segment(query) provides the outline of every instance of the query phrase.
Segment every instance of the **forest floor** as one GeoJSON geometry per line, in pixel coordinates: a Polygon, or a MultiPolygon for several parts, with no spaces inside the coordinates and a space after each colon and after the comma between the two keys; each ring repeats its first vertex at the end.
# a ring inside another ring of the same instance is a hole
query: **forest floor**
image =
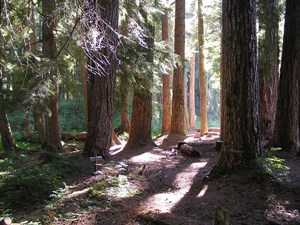
{"type": "MultiPolygon", "coordinates": [[[[204,182],[204,179],[212,169],[218,160],[220,153],[215,151],[215,141],[218,137],[213,134],[204,137],[202,141],[206,143],[205,147],[193,147],[200,152],[201,157],[189,157],[176,150],[177,144],[182,138],[170,138],[164,136],[156,139],[156,146],[147,146],[139,149],[122,151],[123,145],[116,146],[111,149],[112,161],[99,165],[99,175],[92,175],[93,165],[87,159],[87,165],[82,167],[82,177],[74,177],[70,176],[61,195],[44,209],[37,210],[26,216],[23,220],[34,221],[43,214],[48,216],[48,224],[67,225],[75,224],[84,225],[100,224],[105,225],[151,225],[203,225],[212,225],[216,208],[220,207],[229,213],[229,220],[231,225],[269,225],[273,224],[290,225],[300,224],[300,157],[296,157],[292,154],[279,151],[264,151],[264,164],[268,173],[256,173],[244,171],[210,180],[204,182]]],[[[185,141],[194,143],[198,143],[200,139],[191,134],[185,141]]],[[[70,153],[80,152],[80,147],[67,145],[66,149],[71,149],[70,153]]]]}

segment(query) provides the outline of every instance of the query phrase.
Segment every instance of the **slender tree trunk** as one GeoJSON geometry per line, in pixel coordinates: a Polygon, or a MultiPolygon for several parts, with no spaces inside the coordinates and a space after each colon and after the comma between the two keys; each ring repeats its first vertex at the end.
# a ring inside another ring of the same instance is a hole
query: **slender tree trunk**
{"type": "Polygon", "coordinates": [[[114,100],[116,73],[116,57],[117,37],[116,33],[118,26],[118,16],[119,0],[106,1],[102,0],[98,0],[94,2],[85,1],[86,14],[85,24],[87,32],[92,32],[96,25],[96,32],[100,32],[96,38],[102,39],[103,49],[97,48],[97,42],[91,48],[87,39],[83,47],[88,57],[88,77],[89,81],[88,92],[89,99],[88,104],[88,129],[84,152],[91,156],[100,155],[105,158],[109,158],[109,151],[112,139],[113,121],[114,100]],[[102,29],[106,30],[106,36],[101,36],[102,29]]]}
{"type": "Polygon", "coordinates": [[[87,89],[88,81],[88,73],[85,63],[82,67],[82,88],[84,100],[84,107],[85,123],[85,128],[87,131],[88,127],[88,87],[87,89]]]}
{"type": "Polygon", "coordinates": [[[195,55],[193,54],[190,59],[190,82],[189,87],[190,85],[189,92],[189,102],[190,120],[190,127],[193,132],[196,128],[196,121],[195,104],[195,55]]]}
{"type": "Polygon", "coordinates": [[[175,41],[174,39],[175,45],[175,53],[179,55],[182,65],[177,65],[174,70],[173,79],[173,90],[172,109],[172,113],[170,133],[171,134],[185,135],[185,125],[184,121],[185,117],[184,100],[184,73],[185,41],[185,0],[176,0],[175,5],[175,41]]]}
{"type": "Polygon", "coordinates": [[[260,132],[262,140],[270,139],[273,133],[275,124],[275,119],[277,96],[277,92],[279,72],[278,70],[279,64],[279,34],[278,36],[279,17],[278,0],[271,0],[267,1],[260,1],[259,3],[258,20],[259,18],[260,27],[263,31],[263,35],[259,41],[259,64],[260,86],[260,132]]]}
{"type": "MultiPolygon", "coordinates": [[[[16,147],[10,128],[10,127],[5,109],[5,105],[4,100],[5,102],[3,91],[3,81],[4,76],[3,73],[3,67],[1,62],[0,65],[0,132],[4,151],[7,151],[16,147]]],[[[0,1],[0,27],[2,27],[2,21],[3,3],[4,2],[0,1]]],[[[0,46],[0,61],[2,61],[3,57],[3,48],[2,41],[1,39],[0,46]]],[[[1,38],[2,40],[2,35],[1,38]]]]}
{"type": "Polygon", "coordinates": [[[58,69],[56,64],[57,50],[55,36],[54,32],[55,28],[55,1],[49,0],[42,0],[42,11],[44,16],[42,28],[43,32],[42,38],[43,48],[43,55],[50,60],[52,64],[49,69],[48,74],[50,78],[52,88],[52,92],[49,96],[47,100],[47,105],[50,112],[46,114],[45,118],[46,122],[46,141],[45,139],[47,145],[51,145],[57,148],[62,148],[61,141],[59,126],[58,96],[58,69]]]}
{"type": "Polygon", "coordinates": [[[202,10],[203,4],[202,0],[198,0],[198,32],[199,52],[199,63],[200,83],[200,135],[202,136],[206,133],[208,132],[207,111],[207,82],[205,69],[204,64],[204,31],[203,14],[202,10]]]}
{"type": "Polygon", "coordinates": [[[279,89],[275,126],[274,137],[271,144],[276,147],[280,147],[286,150],[296,151],[299,141],[299,116],[298,112],[299,108],[299,92],[298,79],[300,79],[300,4],[300,0],[286,0],[286,6],[285,23],[283,44],[282,61],[280,74],[279,89]]]}
{"type": "Polygon", "coordinates": [[[129,65],[125,62],[123,62],[122,67],[122,73],[120,79],[121,105],[121,122],[120,126],[115,129],[115,130],[118,135],[123,133],[126,132],[130,132],[130,122],[128,113],[129,103],[129,89],[128,78],[130,71],[129,65]]]}
{"type": "MultiPolygon", "coordinates": [[[[170,132],[171,120],[171,106],[170,79],[170,75],[168,74],[164,74],[162,78],[163,78],[163,104],[162,123],[162,134],[165,135],[169,133],[170,132]]],[[[167,44],[169,37],[169,25],[168,27],[169,15],[166,11],[162,17],[162,40],[166,42],[167,44]]]]}
{"type": "MultiPolygon", "coordinates": [[[[39,99],[37,98],[35,98],[33,108],[34,126],[34,130],[38,133],[41,144],[42,143],[45,141],[45,131],[44,120],[43,118],[44,116],[41,104],[39,99]]],[[[31,4],[32,4],[32,1],[27,2],[30,6],[31,7],[30,12],[30,20],[31,24],[30,24],[32,32],[30,34],[30,49],[35,55],[37,52],[37,47],[36,28],[35,14],[34,9],[31,4]]]]}
{"type": "Polygon", "coordinates": [[[223,0],[222,11],[222,66],[221,70],[223,107],[221,108],[226,110],[223,113],[223,145],[221,155],[215,171],[223,172],[246,167],[258,158],[260,149],[259,132],[258,85],[257,57],[256,36],[256,9],[255,0],[243,1],[239,1],[223,0]]]}

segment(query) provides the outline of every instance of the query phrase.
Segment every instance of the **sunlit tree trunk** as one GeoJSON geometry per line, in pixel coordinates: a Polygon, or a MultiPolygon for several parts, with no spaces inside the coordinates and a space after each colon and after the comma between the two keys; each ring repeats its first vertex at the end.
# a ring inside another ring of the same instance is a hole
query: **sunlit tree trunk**
{"type": "MultiPolygon", "coordinates": [[[[137,77],[135,78],[138,85],[134,91],[133,100],[133,104],[131,122],[131,127],[128,141],[125,147],[125,149],[154,144],[151,134],[152,128],[151,124],[152,120],[152,95],[150,89],[152,87],[152,83],[153,75],[151,69],[143,76],[146,78],[141,78],[137,77]],[[147,87],[141,85],[144,84],[147,83],[147,87]]],[[[142,50],[145,54],[145,58],[148,63],[153,63],[154,57],[153,46],[154,48],[154,40],[155,30],[153,25],[147,24],[147,28],[148,28],[149,32],[145,41],[147,43],[147,47],[142,50]]],[[[147,13],[142,8],[141,13],[147,23],[147,13]]]]}
{"type": "Polygon", "coordinates": [[[173,80],[173,87],[172,112],[171,123],[170,134],[185,135],[185,123],[184,118],[185,120],[184,92],[185,88],[184,87],[184,68],[185,46],[185,0],[176,0],[175,5],[175,37],[174,42],[175,53],[179,55],[182,65],[177,64],[176,68],[174,69],[173,80]]]}
{"type": "Polygon", "coordinates": [[[295,151],[299,145],[299,90],[298,81],[300,78],[300,10],[300,0],[287,0],[286,5],[285,22],[283,44],[282,61],[280,75],[278,99],[276,118],[275,125],[274,138],[271,143],[272,146],[284,148],[282,149],[295,151]]]}
{"type": "Polygon", "coordinates": [[[228,171],[241,168],[251,168],[249,166],[258,159],[260,150],[259,129],[258,89],[257,55],[256,36],[256,7],[255,0],[239,1],[223,0],[222,11],[222,62],[221,75],[223,92],[222,93],[224,114],[222,118],[224,122],[223,145],[221,155],[219,161],[214,170],[222,173],[228,171]]]}
{"type": "Polygon", "coordinates": [[[202,0],[198,0],[198,33],[199,53],[199,63],[200,83],[200,134],[201,136],[208,132],[207,111],[207,82],[205,69],[204,62],[204,31],[203,14],[202,10],[203,6],[203,4],[202,0]]]}
{"type": "Polygon", "coordinates": [[[277,96],[277,92],[279,73],[278,69],[279,65],[279,34],[278,36],[279,17],[278,0],[268,0],[266,1],[259,1],[258,16],[259,22],[259,26],[262,31],[262,35],[259,41],[259,65],[260,87],[260,134],[262,140],[271,139],[273,132],[275,123],[275,119],[277,96]]]}
{"type": "Polygon", "coordinates": [[[86,19],[84,22],[88,33],[91,32],[99,39],[103,38],[102,42],[103,46],[102,48],[97,48],[97,42],[92,42],[93,46],[91,48],[89,40],[82,40],[85,41],[84,49],[88,58],[88,123],[87,138],[84,151],[87,154],[91,156],[99,155],[104,157],[105,159],[109,157],[109,150],[111,145],[113,125],[113,118],[114,100],[116,73],[116,57],[117,37],[116,33],[118,26],[118,14],[119,0],[106,1],[102,0],[98,0],[93,2],[86,1],[86,19]],[[106,30],[106,36],[101,36],[102,29],[106,30]],[[102,58],[105,57],[106,61],[102,58]]]}
{"type": "MultiPolygon", "coordinates": [[[[165,135],[169,133],[170,132],[171,120],[171,106],[170,79],[170,75],[168,74],[164,74],[162,78],[163,80],[163,103],[162,122],[162,134],[165,135]]],[[[166,42],[167,44],[169,37],[169,31],[168,33],[169,28],[168,23],[169,19],[169,15],[166,11],[162,17],[162,40],[166,42]]]]}
{"type": "Polygon", "coordinates": [[[43,55],[50,60],[50,65],[47,73],[50,78],[51,84],[51,92],[48,97],[47,101],[47,105],[49,110],[46,114],[45,118],[46,122],[46,137],[45,141],[47,145],[53,146],[57,148],[62,148],[61,141],[59,126],[58,96],[58,69],[56,64],[57,56],[57,50],[55,36],[54,32],[55,28],[55,1],[49,0],[42,0],[42,10],[44,17],[43,19],[42,30],[43,55]]]}
{"type": "Polygon", "coordinates": [[[190,75],[189,92],[189,101],[190,123],[190,128],[191,130],[195,130],[196,128],[196,121],[195,104],[195,55],[193,54],[190,59],[190,75]]]}

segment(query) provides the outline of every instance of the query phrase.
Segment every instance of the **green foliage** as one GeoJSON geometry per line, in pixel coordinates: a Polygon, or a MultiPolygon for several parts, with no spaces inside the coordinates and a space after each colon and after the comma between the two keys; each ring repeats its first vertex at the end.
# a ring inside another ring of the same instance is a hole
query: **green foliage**
{"type": "Polygon", "coordinates": [[[85,129],[85,124],[84,105],[83,98],[78,98],[80,99],[66,100],[61,100],[59,103],[60,127],[61,131],[84,131],[85,129]]]}
{"type": "Polygon", "coordinates": [[[33,160],[33,156],[28,154],[25,152],[18,152],[11,154],[8,158],[0,160],[0,207],[0,212],[19,210],[31,210],[38,207],[46,201],[59,195],[64,187],[62,179],[70,175],[71,174],[77,176],[81,171],[82,167],[87,161],[80,155],[61,157],[54,153],[51,161],[47,162],[47,160],[39,161],[41,160],[33,160]]]}

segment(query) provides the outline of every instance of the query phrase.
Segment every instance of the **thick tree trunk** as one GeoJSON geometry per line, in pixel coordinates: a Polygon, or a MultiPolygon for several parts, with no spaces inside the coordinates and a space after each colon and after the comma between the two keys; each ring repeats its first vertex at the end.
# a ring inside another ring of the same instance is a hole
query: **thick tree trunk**
{"type": "MultiPolygon", "coordinates": [[[[162,134],[165,135],[169,133],[170,132],[171,120],[171,104],[170,85],[170,75],[168,74],[164,74],[162,78],[163,80],[163,103],[162,122],[162,134]]],[[[162,18],[162,40],[166,42],[168,41],[169,37],[169,31],[168,33],[169,28],[168,23],[169,19],[169,15],[168,12],[165,12],[162,18]]]]}
{"type": "Polygon", "coordinates": [[[222,66],[221,70],[223,107],[221,108],[226,111],[223,114],[223,145],[220,159],[215,169],[220,169],[222,172],[245,166],[258,158],[260,148],[258,118],[259,120],[258,97],[258,83],[257,60],[256,37],[256,6],[254,0],[244,1],[239,1],[223,0],[222,10],[222,66]]]}
{"type": "Polygon", "coordinates": [[[118,0],[107,1],[101,0],[94,2],[85,2],[88,16],[94,15],[95,16],[84,21],[86,28],[90,32],[97,23],[97,30],[100,34],[96,38],[104,38],[102,45],[106,45],[101,49],[97,48],[97,43],[94,43],[96,46],[90,47],[88,42],[84,47],[84,49],[88,57],[89,80],[88,85],[88,93],[89,97],[88,106],[88,125],[87,138],[84,151],[89,155],[92,156],[98,155],[103,156],[104,159],[109,157],[109,149],[111,145],[113,125],[114,93],[115,93],[116,67],[116,55],[117,37],[115,31],[117,30],[118,24],[118,8],[119,4],[118,0]],[[103,28],[106,29],[106,37],[100,36],[103,28]],[[97,18],[101,16],[101,21],[97,18]]]}
{"type": "Polygon", "coordinates": [[[185,0],[176,0],[175,7],[175,41],[174,39],[175,47],[175,53],[179,55],[182,65],[177,65],[174,70],[173,79],[173,90],[172,109],[172,113],[170,133],[171,135],[175,134],[180,135],[185,135],[185,126],[184,118],[185,120],[184,99],[184,73],[185,41],[185,0]]]}
{"type": "Polygon", "coordinates": [[[298,79],[300,79],[300,4],[300,0],[286,0],[286,8],[285,21],[284,34],[282,58],[282,62],[280,74],[278,102],[277,105],[277,111],[275,125],[274,138],[271,143],[272,146],[283,148],[285,150],[296,150],[299,143],[299,116],[298,112],[299,108],[299,92],[298,79]]]}
{"type": "MultiPolygon", "coordinates": [[[[131,123],[131,127],[128,141],[125,147],[126,149],[131,148],[148,145],[154,144],[151,134],[152,128],[151,124],[152,120],[152,95],[150,91],[150,87],[152,87],[152,83],[153,75],[151,70],[144,75],[146,80],[141,81],[137,76],[136,80],[141,87],[137,87],[134,93],[133,98],[133,103],[131,123]],[[146,81],[148,82],[148,86],[141,90],[142,84],[146,81]]],[[[147,44],[147,48],[144,49],[146,61],[153,64],[154,56],[153,50],[154,44],[154,40],[155,30],[152,25],[146,24],[149,31],[147,39],[145,40],[147,44]]],[[[141,8],[141,12],[147,24],[147,22],[147,13],[141,8]]]]}
{"type": "Polygon", "coordinates": [[[48,74],[50,78],[52,89],[47,100],[48,109],[51,111],[45,115],[46,129],[46,137],[45,141],[47,145],[50,145],[60,149],[61,147],[62,149],[59,125],[58,97],[58,69],[56,64],[57,56],[57,50],[55,36],[54,32],[55,28],[55,1],[47,0],[42,0],[42,11],[44,16],[42,28],[43,33],[42,37],[43,49],[43,55],[50,60],[52,64],[48,70],[48,74]]]}
{"type": "Polygon", "coordinates": [[[190,59],[190,71],[189,96],[189,100],[190,122],[190,128],[193,132],[196,128],[196,121],[195,104],[195,55],[193,54],[190,59]]]}
{"type": "Polygon", "coordinates": [[[200,83],[200,134],[201,136],[205,135],[208,131],[207,110],[207,82],[205,69],[204,62],[204,29],[203,14],[202,10],[203,6],[203,4],[202,0],[198,0],[198,32],[199,52],[199,63],[200,83]]]}
{"type": "Polygon", "coordinates": [[[277,97],[277,93],[279,73],[278,69],[279,65],[279,34],[278,36],[279,17],[278,0],[271,0],[269,1],[260,1],[259,3],[258,20],[259,18],[260,29],[262,30],[263,34],[259,41],[259,65],[260,87],[260,134],[262,140],[266,140],[271,138],[273,134],[275,123],[275,118],[277,97]]]}

